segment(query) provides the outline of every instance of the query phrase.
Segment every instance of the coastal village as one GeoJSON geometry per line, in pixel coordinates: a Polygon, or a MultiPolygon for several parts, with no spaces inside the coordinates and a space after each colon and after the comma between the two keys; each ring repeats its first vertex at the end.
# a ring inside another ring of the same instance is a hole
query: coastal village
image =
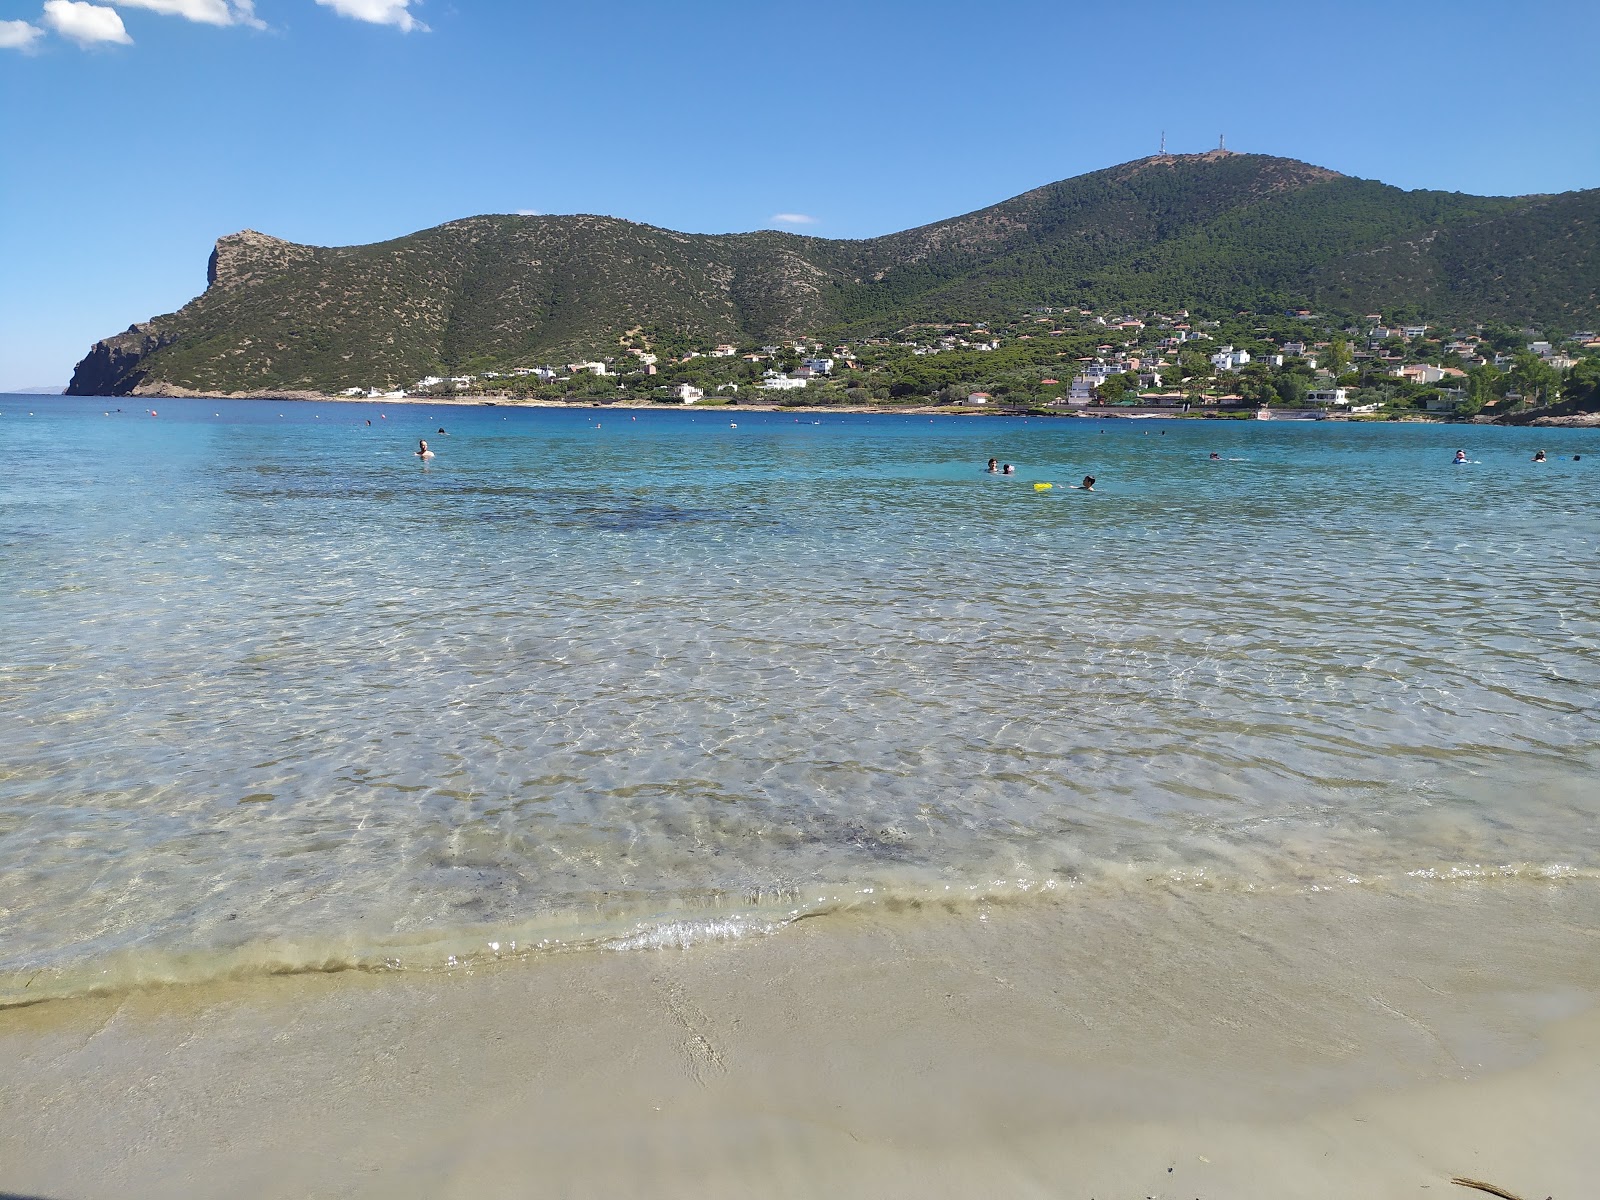
{"type": "Polygon", "coordinates": [[[399,387],[360,383],[343,390],[345,398],[469,398],[510,402],[817,407],[901,407],[1092,416],[1174,415],[1292,419],[1480,419],[1568,404],[1600,408],[1600,337],[1594,330],[1554,331],[1489,324],[1460,327],[1430,323],[1407,313],[1334,320],[1303,309],[1206,319],[1184,311],[1100,314],[1084,308],[1040,307],[1005,322],[931,322],[849,340],[800,338],[773,344],[692,346],[636,328],[619,339],[616,353],[572,362],[482,366],[460,373],[428,375],[399,387]]]}

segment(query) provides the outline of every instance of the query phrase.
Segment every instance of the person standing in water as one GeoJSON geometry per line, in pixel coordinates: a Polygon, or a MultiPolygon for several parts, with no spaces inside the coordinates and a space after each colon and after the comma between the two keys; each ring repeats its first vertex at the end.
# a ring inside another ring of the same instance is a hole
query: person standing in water
{"type": "Polygon", "coordinates": [[[426,440],[419,440],[419,449],[415,453],[417,457],[424,460],[431,459],[435,454],[429,449],[426,440]]]}
{"type": "Polygon", "coordinates": [[[1464,464],[1468,462],[1465,450],[1459,448],[1455,455],[1454,462],[1457,464],[1464,464]]]}
{"type": "Polygon", "coordinates": [[[1533,462],[1542,463],[1546,461],[1546,454],[1542,449],[1537,451],[1533,458],[1533,462]]]}
{"type": "Polygon", "coordinates": [[[986,472],[989,473],[998,473],[998,460],[994,458],[990,458],[987,463],[986,472]]]}

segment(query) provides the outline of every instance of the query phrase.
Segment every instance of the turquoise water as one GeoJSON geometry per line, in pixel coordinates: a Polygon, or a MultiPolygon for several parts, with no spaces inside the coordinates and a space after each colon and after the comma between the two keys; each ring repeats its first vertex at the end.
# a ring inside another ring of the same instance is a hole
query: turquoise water
{"type": "Polygon", "coordinates": [[[794,917],[844,906],[1016,900],[1088,889],[1444,887],[1463,877],[1540,881],[1600,873],[1600,585],[1596,431],[1328,423],[1110,421],[0,397],[0,645],[0,1001],[231,971],[438,965],[559,945],[655,946],[776,929],[794,917]],[[983,474],[988,456],[1018,464],[1015,479],[983,474]],[[411,453],[421,436],[438,452],[426,466],[411,453]]]}

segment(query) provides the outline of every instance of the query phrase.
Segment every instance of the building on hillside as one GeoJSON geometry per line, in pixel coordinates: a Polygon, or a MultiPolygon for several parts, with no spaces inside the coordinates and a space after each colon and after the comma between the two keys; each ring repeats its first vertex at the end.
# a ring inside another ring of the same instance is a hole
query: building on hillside
{"type": "Polygon", "coordinates": [[[1424,409],[1429,412],[1457,412],[1466,401],[1468,395],[1464,389],[1446,388],[1424,396],[1424,409]]]}
{"type": "Polygon", "coordinates": [[[1411,364],[1394,369],[1391,373],[1394,377],[1405,379],[1420,384],[1432,384],[1449,377],[1464,375],[1464,372],[1457,368],[1442,367],[1428,364],[1411,364]]]}
{"type": "Polygon", "coordinates": [[[963,403],[969,406],[983,406],[988,405],[992,399],[990,393],[980,392],[969,393],[963,403]]]}
{"type": "Polygon", "coordinates": [[[606,366],[603,362],[594,361],[592,362],[572,363],[566,364],[568,372],[572,374],[587,372],[597,376],[604,376],[608,373],[606,366]]]}
{"type": "Polygon", "coordinates": [[[807,358],[802,361],[801,365],[814,373],[812,374],[825,376],[831,374],[836,361],[832,358],[807,358]]]}
{"type": "Polygon", "coordinates": [[[1237,370],[1251,361],[1251,357],[1248,351],[1242,350],[1236,350],[1231,344],[1223,347],[1219,352],[1211,356],[1210,360],[1215,368],[1220,371],[1231,372],[1237,370]]]}
{"type": "Polygon", "coordinates": [[[758,386],[763,389],[772,390],[789,390],[807,387],[809,379],[770,373],[758,386]]]}
{"type": "Polygon", "coordinates": [[[737,352],[737,347],[730,345],[722,344],[715,347],[710,353],[710,357],[724,358],[729,357],[733,357],[737,352]]]}
{"type": "Polygon", "coordinates": [[[705,393],[702,389],[687,383],[679,383],[674,390],[674,394],[682,404],[691,404],[703,399],[705,393]]]}
{"type": "Polygon", "coordinates": [[[1344,406],[1349,404],[1348,389],[1341,387],[1308,391],[1305,402],[1312,405],[1344,406]]]}

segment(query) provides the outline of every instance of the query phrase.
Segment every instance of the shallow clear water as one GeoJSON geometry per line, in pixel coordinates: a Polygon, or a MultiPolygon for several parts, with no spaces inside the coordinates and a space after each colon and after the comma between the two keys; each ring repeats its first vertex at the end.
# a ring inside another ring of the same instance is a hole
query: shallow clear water
{"type": "Polygon", "coordinates": [[[0,1001],[130,980],[386,962],[416,966],[549,944],[660,945],[763,928],[828,907],[1092,888],[1442,886],[1453,877],[1600,875],[1600,586],[1596,432],[1324,423],[1089,421],[0,397],[0,646],[0,1001]],[[981,473],[990,455],[1019,465],[1015,479],[981,473]],[[425,435],[438,454],[426,467],[410,452],[425,435]]]}

